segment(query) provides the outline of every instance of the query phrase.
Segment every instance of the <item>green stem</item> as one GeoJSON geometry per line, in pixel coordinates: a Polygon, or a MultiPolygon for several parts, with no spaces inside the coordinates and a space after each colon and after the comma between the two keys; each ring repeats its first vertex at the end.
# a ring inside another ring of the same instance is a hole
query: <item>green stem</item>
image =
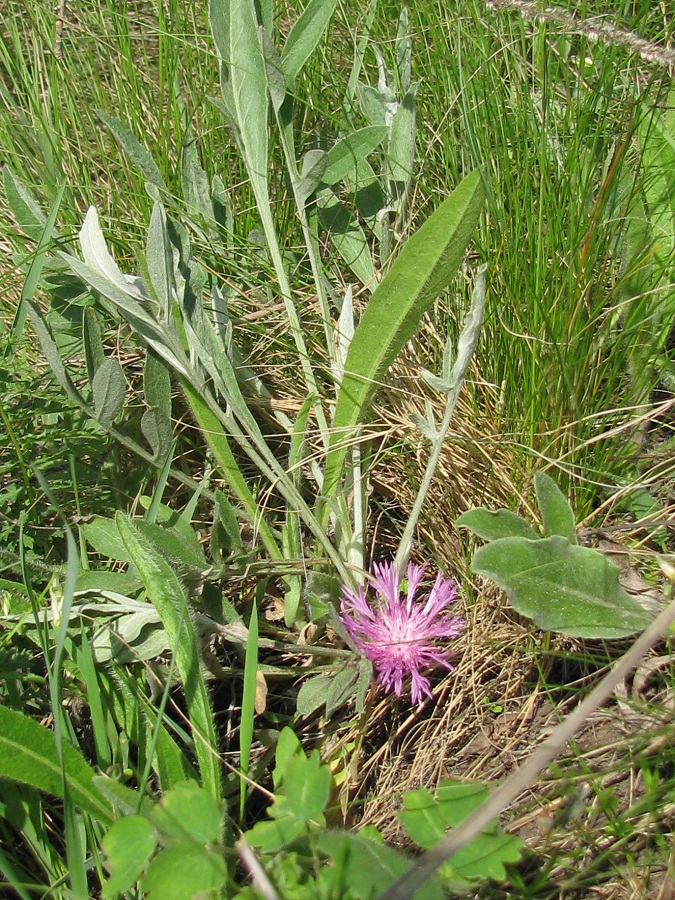
{"type": "Polygon", "coordinates": [[[446,388],[446,405],[443,419],[434,441],[425,472],[398,548],[394,563],[402,575],[409,558],[415,529],[438,463],[456,405],[481,328],[484,314],[485,294],[485,264],[478,271],[471,302],[471,306],[458,341],[457,354],[446,388]]]}

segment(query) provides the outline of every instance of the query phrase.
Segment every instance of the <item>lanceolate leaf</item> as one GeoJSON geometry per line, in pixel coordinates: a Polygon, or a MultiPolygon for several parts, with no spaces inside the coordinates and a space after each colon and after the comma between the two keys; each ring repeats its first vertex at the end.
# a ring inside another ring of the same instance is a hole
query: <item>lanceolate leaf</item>
{"type": "Polygon", "coordinates": [[[348,352],[344,377],[336,406],[324,484],[324,495],[331,495],[337,487],[349,442],[355,427],[365,417],[368,403],[378,383],[401,349],[410,338],[424,313],[448,284],[455,273],[474,230],[484,203],[485,193],[480,171],[476,170],[470,174],[406,243],[384,279],[374,293],[356,330],[348,352]]]}
{"type": "Polygon", "coordinates": [[[558,535],[567,538],[572,544],[576,544],[576,526],[574,513],[569,503],[558,486],[549,476],[542,472],[537,472],[534,479],[536,495],[544,526],[544,531],[546,536],[558,535]]]}
{"type": "Polygon", "coordinates": [[[96,418],[104,427],[109,428],[122,411],[126,389],[126,383],[120,363],[113,357],[107,357],[97,371],[92,380],[92,389],[96,418]]]}
{"type": "MultiPolygon", "coordinates": [[[[0,705],[0,777],[33,787],[57,797],[64,798],[64,789],[61,766],[53,732],[37,723],[27,716],[0,705]]],[[[105,824],[111,824],[114,818],[110,804],[103,799],[93,785],[96,773],[74,747],[64,742],[62,748],[66,780],[71,800],[84,811],[105,824]]]]}
{"type": "Polygon", "coordinates": [[[253,0],[210,0],[210,19],[213,36],[221,63],[221,84],[225,104],[238,132],[238,137],[251,179],[259,179],[259,184],[253,184],[254,190],[259,189],[266,183],[268,148],[268,95],[265,63],[258,34],[258,29],[253,0]]]}
{"type": "Polygon", "coordinates": [[[118,513],[116,517],[117,529],[143,581],[149,597],[161,617],[175,656],[177,668],[183,684],[190,722],[195,733],[195,749],[198,760],[203,785],[215,799],[220,800],[220,780],[214,726],[206,686],[202,675],[196,637],[184,591],[174,571],[150,542],[124,515],[118,513]]]}
{"type": "Polygon", "coordinates": [[[308,0],[304,10],[292,27],[285,44],[281,56],[284,74],[290,82],[300,73],[304,64],[317,45],[327,27],[338,0],[308,0]]]}
{"type": "Polygon", "coordinates": [[[160,189],[168,193],[168,189],[161,173],[150,153],[121,122],[103,110],[98,110],[97,114],[109,130],[115,139],[131,160],[139,169],[146,180],[160,189]]]}

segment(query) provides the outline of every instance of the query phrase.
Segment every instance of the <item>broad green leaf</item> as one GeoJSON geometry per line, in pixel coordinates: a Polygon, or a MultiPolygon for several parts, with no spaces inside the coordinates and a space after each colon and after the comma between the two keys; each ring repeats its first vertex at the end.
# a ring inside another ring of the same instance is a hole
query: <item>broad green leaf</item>
{"type": "Polygon", "coordinates": [[[194,781],[190,780],[175,785],[173,789],[165,793],[159,804],[155,806],[150,814],[151,821],[162,833],[176,839],[193,841],[199,844],[212,844],[220,840],[222,813],[219,805],[211,795],[194,781]]]}
{"type": "Polygon", "coordinates": [[[291,844],[306,833],[307,828],[306,823],[290,816],[277,819],[265,820],[257,822],[254,827],[245,833],[246,839],[248,843],[266,853],[275,852],[291,844]]]}
{"type": "Polygon", "coordinates": [[[576,544],[576,526],[574,513],[567,500],[553,480],[543,472],[537,472],[534,479],[535,489],[538,504],[542,517],[545,535],[549,536],[558,535],[567,539],[572,544],[576,544]]]}
{"type": "Polygon", "coordinates": [[[75,387],[66,369],[51,331],[44,319],[39,306],[31,301],[27,301],[27,306],[33,328],[39,340],[43,354],[56,380],[68,397],[74,401],[80,408],[85,409],[86,405],[82,397],[75,387]]]}
{"type": "MultiPolygon", "coordinates": [[[[403,796],[404,808],[398,816],[411,839],[421,847],[429,849],[444,837],[448,827],[456,827],[487,798],[489,791],[478,782],[465,782],[445,781],[439,787],[434,798],[428,790],[423,788],[408,792],[403,796]]],[[[507,876],[503,864],[518,862],[523,844],[519,839],[493,827],[486,829],[446,862],[447,869],[464,879],[495,879],[502,880],[507,876]]]]}
{"type": "Polygon", "coordinates": [[[201,164],[200,158],[192,128],[188,127],[184,134],[181,161],[181,179],[183,195],[183,199],[189,209],[197,211],[207,223],[214,220],[214,211],[209,180],[207,175],[201,164]]]}
{"type": "Polygon", "coordinates": [[[287,802],[288,809],[298,818],[307,822],[320,820],[329,798],[331,782],[330,768],[321,764],[318,751],[314,749],[308,758],[303,752],[292,757],[284,771],[281,791],[287,802]]]}
{"type": "Polygon", "coordinates": [[[113,519],[105,517],[96,516],[91,521],[84,523],[82,527],[86,539],[91,546],[100,556],[114,561],[125,562],[131,562],[131,558],[118,532],[113,519]]]}
{"type": "Polygon", "coordinates": [[[529,618],[541,629],[562,632],[570,636],[588,638],[621,638],[643,630],[651,622],[651,616],[619,586],[617,567],[598,551],[573,545],[562,537],[555,535],[546,539],[532,540],[514,537],[494,541],[476,550],[471,566],[472,572],[488,577],[505,591],[513,608],[520,614],[529,618]]]}
{"type": "Polygon", "coordinates": [[[349,175],[353,181],[359,182],[360,169],[368,156],[383,143],[389,130],[384,126],[367,126],[352,133],[337,141],[328,152],[327,167],[323,177],[324,184],[331,186],[337,184],[349,175]]]}
{"type": "Polygon", "coordinates": [[[143,389],[145,401],[149,408],[155,407],[161,410],[167,417],[171,416],[172,409],[171,396],[171,379],[169,370],[165,362],[152,351],[148,351],[144,364],[143,377],[143,389]]]}
{"type": "MultiPolygon", "coordinates": [[[[61,765],[57,749],[54,732],[40,725],[27,716],[0,705],[0,777],[30,786],[63,800],[64,788],[61,765]]],[[[66,782],[69,795],[73,803],[102,823],[111,824],[114,819],[110,805],[101,798],[93,783],[96,774],[77,750],[64,741],[62,748],[66,782]]]]}
{"type": "Polygon", "coordinates": [[[283,70],[281,58],[271,36],[264,30],[261,34],[261,39],[270,98],[274,112],[279,113],[286,98],[286,79],[283,70]]]}
{"type": "Polygon", "coordinates": [[[159,614],[166,629],[184,689],[189,718],[195,734],[195,748],[204,787],[219,801],[220,795],[220,779],[218,759],[216,751],[217,744],[208,694],[201,670],[200,657],[186,596],[174,571],[137,527],[119,512],[116,516],[117,529],[143,581],[149,597],[159,614]]]}
{"type": "Polygon", "coordinates": [[[130,889],[140,876],[147,861],[157,847],[157,840],[151,824],[145,817],[138,815],[129,815],[115,821],[102,840],[101,845],[108,858],[108,864],[111,874],[102,891],[102,896],[105,900],[130,889]]]}
{"type": "Polygon", "coordinates": [[[397,199],[404,195],[411,183],[413,171],[415,151],[415,94],[411,91],[404,97],[393,118],[387,149],[387,159],[394,195],[397,199]]]}
{"type": "Polygon", "coordinates": [[[161,202],[155,202],[151,216],[147,237],[146,252],[146,260],[149,279],[160,306],[159,319],[163,322],[169,322],[171,315],[171,306],[173,298],[173,249],[168,235],[166,214],[161,202]]]}
{"type": "Polygon", "coordinates": [[[88,379],[91,384],[96,373],[105,360],[102,337],[102,331],[98,314],[92,306],[86,306],[83,311],[83,342],[88,379]]]}
{"type": "Polygon", "coordinates": [[[318,44],[328,24],[336,6],[338,0],[308,0],[303,11],[293,25],[285,43],[281,56],[284,73],[290,84],[300,72],[304,64],[318,44]]]}
{"type": "Polygon", "coordinates": [[[107,357],[95,373],[92,383],[92,391],[96,418],[104,428],[110,428],[121,413],[123,409],[126,390],[126,383],[123,371],[118,361],[113,357],[107,357]]]}
{"type": "Polygon", "coordinates": [[[446,864],[453,872],[466,879],[475,880],[484,880],[493,879],[501,882],[505,880],[508,875],[504,864],[514,864],[520,860],[523,844],[519,838],[496,830],[494,833],[484,832],[448,859],[446,864]]]}
{"type": "Polygon", "coordinates": [[[107,623],[96,631],[91,641],[91,646],[97,662],[104,663],[114,660],[119,663],[133,663],[151,660],[163,655],[170,650],[167,636],[156,611],[151,604],[146,604],[147,609],[140,609],[133,613],[117,616],[113,623],[107,623]]]}
{"type": "Polygon", "coordinates": [[[354,692],[354,688],[359,674],[355,659],[354,663],[349,663],[343,666],[343,668],[336,672],[326,696],[326,713],[329,718],[354,692]]]}
{"type": "Polygon", "coordinates": [[[161,463],[167,459],[173,445],[173,433],[171,421],[163,410],[154,407],[145,411],[141,420],[141,429],[153,452],[154,459],[161,463]]]}
{"type": "Polygon", "coordinates": [[[456,526],[467,528],[480,538],[486,541],[492,541],[508,537],[521,537],[534,540],[540,537],[529,524],[520,516],[508,510],[491,511],[478,507],[461,514],[456,521],[456,526]]]}
{"type": "MultiPolygon", "coordinates": [[[[225,542],[224,551],[234,553],[241,553],[244,549],[235,508],[222,491],[216,489],[215,493],[213,537],[218,525],[222,526],[225,542]]],[[[216,560],[215,546],[212,542],[212,557],[216,560]]]]}
{"type": "Polygon", "coordinates": [[[300,742],[297,736],[292,729],[286,726],[282,730],[279,735],[275,755],[275,767],[273,771],[273,782],[275,790],[279,791],[284,779],[285,773],[293,757],[302,754],[304,757],[304,751],[300,742]]]}
{"type": "Polygon", "coordinates": [[[480,172],[476,170],[465,178],[452,194],[407,241],[385,277],[372,296],[357,328],[350,346],[335,412],[323,489],[324,496],[330,496],[337,488],[347,450],[355,428],[366,416],[369,402],[377,386],[405,343],[411,338],[422,316],[454,276],[478,221],[484,202],[485,192],[480,172]]]}
{"type": "Polygon", "coordinates": [[[409,837],[418,845],[426,849],[433,846],[445,835],[446,826],[437,803],[431,793],[424,787],[404,793],[403,797],[404,809],[398,812],[397,817],[404,827],[409,837]]]}
{"type": "Polygon", "coordinates": [[[310,150],[305,155],[303,159],[301,174],[301,179],[296,191],[296,195],[303,206],[316,190],[319,185],[323,182],[326,169],[328,162],[328,156],[326,152],[321,150],[310,150]]]}
{"type": "Polygon", "coordinates": [[[146,181],[154,185],[161,190],[168,193],[168,189],[161,173],[150,153],[122,123],[110,114],[102,110],[97,110],[97,114],[129,158],[138,168],[146,181]]]}
{"type": "Polygon", "coordinates": [[[225,864],[220,855],[194,843],[186,841],[170,846],[161,851],[152,861],[140,884],[142,890],[147,900],[191,900],[198,897],[205,897],[211,892],[219,890],[225,882],[227,875],[225,864]]]}
{"type": "MultiPolygon", "coordinates": [[[[386,845],[363,836],[346,831],[334,831],[324,830],[316,836],[315,840],[319,849],[329,857],[340,870],[342,884],[349,886],[362,897],[379,897],[391,885],[406,873],[412,867],[412,861],[403,854],[386,845]]],[[[446,894],[438,879],[431,878],[413,894],[414,900],[442,900],[446,894]]]]}
{"type": "Polygon", "coordinates": [[[489,790],[482,783],[475,781],[461,781],[449,779],[440,783],[436,791],[437,801],[446,826],[455,827],[486,800],[489,795],[489,790]]]}

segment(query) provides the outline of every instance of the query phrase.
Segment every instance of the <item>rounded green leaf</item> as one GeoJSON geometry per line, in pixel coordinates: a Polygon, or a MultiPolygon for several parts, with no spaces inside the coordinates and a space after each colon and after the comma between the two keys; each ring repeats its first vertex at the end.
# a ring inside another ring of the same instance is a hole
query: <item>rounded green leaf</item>
{"type": "Polygon", "coordinates": [[[112,897],[129,889],[140,876],[145,865],[157,846],[157,840],[151,824],[144,816],[130,815],[115,821],[101,842],[108,859],[108,866],[112,873],[110,878],[106,883],[102,893],[103,898],[112,897]]]}
{"type": "Polygon", "coordinates": [[[197,844],[210,844],[219,841],[221,829],[221,811],[218,803],[207,791],[199,787],[196,782],[189,780],[178,784],[165,794],[160,804],[153,810],[152,821],[164,834],[183,840],[190,840],[197,844]]]}
{"type": "Polygon", "coordinates": [[[226,881],[227,873],[223,858],[191,842],[180,842],[165,849],[155,857],[141,882],[141,886],[148,900],[191,900],[197,895],[220,889],[226,881]]]}

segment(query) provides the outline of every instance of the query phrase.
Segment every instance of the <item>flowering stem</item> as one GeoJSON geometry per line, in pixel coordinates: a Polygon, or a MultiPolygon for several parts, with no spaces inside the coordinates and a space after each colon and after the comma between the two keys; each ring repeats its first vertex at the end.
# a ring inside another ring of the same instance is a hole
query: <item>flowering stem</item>
{"type": "Polygon", "coordinates": [[[402,577],[410,555],[413,535],[437,465],[456,405],[480,331],[483,322],[485,299],[485,273],[487,266],[483,264],[478,271],[469,310],[464,327],[458,339],[457,355],[448,379],[444,387],[446,395],[446,406],[442,422],[434,440],[425,472],[398,548],[394,563],[402,577]]]}

